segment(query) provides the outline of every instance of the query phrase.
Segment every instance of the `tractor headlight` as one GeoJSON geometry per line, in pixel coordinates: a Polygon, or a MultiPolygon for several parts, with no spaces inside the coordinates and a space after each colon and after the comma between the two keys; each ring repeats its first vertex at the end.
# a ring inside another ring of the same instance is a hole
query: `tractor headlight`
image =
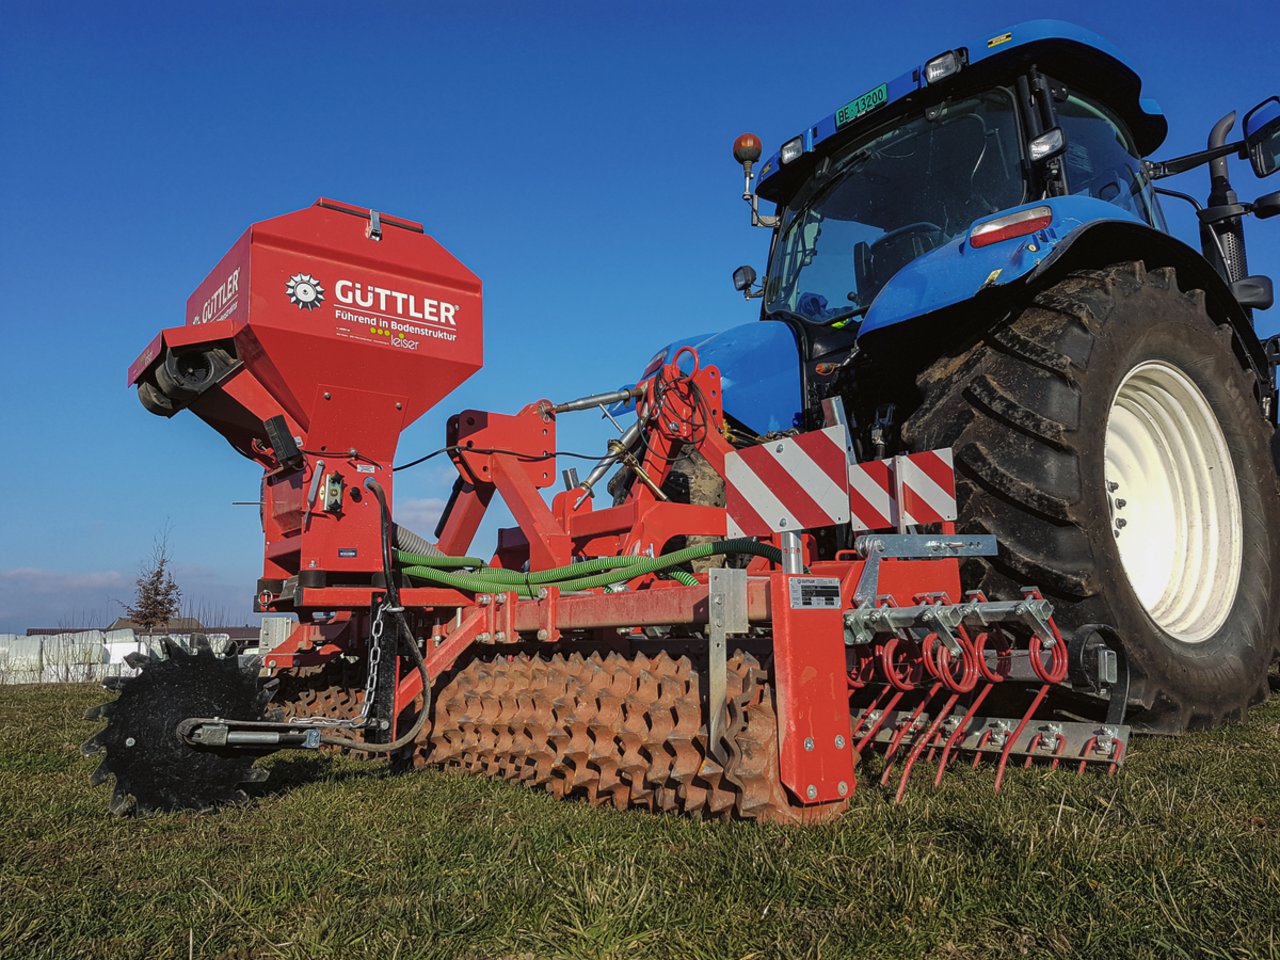
{"type": "Polygon", "coordinates": [[[1036,162],[1043,161],[1059,154],[1065,149],[1066,139],[1063,130],[1059,127],[1053,127],[1031,140],[1028,145],[1028,154],[1031,161],[1036,162]]]}
{"type": "Polygon", "coordinates": [[[804,151],[803,136],[798,136],[783,144],[780,151],[780,160],[782,164],[786,164],[801,156],[804,151]]]}
{"type": "Polygon", "coordinates": [[[963,62],[959,51],[953,50],[941,54],[933,58],[926,63],[924,71],[926,84],[933,84],[957,73],[961,70],[963,62]]]}

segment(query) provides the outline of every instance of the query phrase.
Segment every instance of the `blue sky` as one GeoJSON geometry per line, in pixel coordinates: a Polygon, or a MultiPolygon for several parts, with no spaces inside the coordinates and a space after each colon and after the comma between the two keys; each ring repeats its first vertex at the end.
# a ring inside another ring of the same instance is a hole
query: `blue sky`
{"type": "MultiPolygon", "coordinates": [[[[0,9],[0,323],[7,349],[0,396],[10,486],[0,505],[0,632],[50,625],[95,625],[116,616],[156,535],[167,523],[178,576],[193,609],[245,623],[262,550],[256,511],[230,502],[256,499],[259,471],[190,414],[167,421],[147,415],[124,384],[125,368],[158,329],[182,323],[185,298],[247,225],[329,196],[416,219],[485,281],[487,366],[404,434],[401,458],[441,446],[446,416],[467,406],[512,411],[541,395],[560,400],[627,382],[658,346],[680,336],[752,321],[757,312],[730,289],[730,270],[744,261],[763,269],[768,233],[750,227],[729,145],[744,129],[759,133],[769,150],[863,90],[944,49],[1034,15],[1024,3],[788,4],[389,3],[47,4],[12,0],[0,9]]],[[[1170,117],[1171,133],[1160,157],[1199,149],[1215,119],[1278,91],[1273,52],[1280,11],[1275,3],[1169,3],[1150,17],[1126,19],[1117,4],[1089,1],[1062,13],[1110,38],[1130,58],[1170,117]]],[[[432,463],[400,479],[398,515],[427,532],[452,474],[432,463]]],[[[1250,267],[1280,278],[1280,221],[1249,221],[1250,267]]],[[[561,423],[561,448],[598,450],[607,434],[599,420],[585,414],[561,423]]],[[[1235,185],[1246,199],[1280,187],[1280,177],[1261,185],[1237,163],[1235,185]]],[[[1193,240],[1192,220],[1179,205],[1166,207],[1178,235],[1193,240]]],[[[1208,178],[1198,170],[1169,184],[1203,197],[1208,178]]],[[[1269,332],[1280,331],[1280,308],[1258,318],[1269,332]]]]}

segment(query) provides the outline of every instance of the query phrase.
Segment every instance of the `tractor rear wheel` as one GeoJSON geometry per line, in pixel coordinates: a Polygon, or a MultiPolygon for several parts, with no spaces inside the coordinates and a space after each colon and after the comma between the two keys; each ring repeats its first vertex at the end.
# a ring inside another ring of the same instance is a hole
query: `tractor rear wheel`
{"type": "Polygon", "coordinates": [[[1253,396],[1253,379],[1234,354],[1231,329],[1208,316],[1200,290],[1181,291],[1172,268],[1149,271],[1133,262],[1070,275],[1035,298],[1030,307],[956,354],[940,358],[917,377],[924,400],[902,427],[910,449],[955,448],[961,530],[995,533],[1002,547],[998,559],[968,561],[963,571],[965,586],[996,596],[1014,595],[1021,584],[1037,584],[1055,604],[1057,621],[1066,628],[1102,623],[1116,629],[1131,668],[1130,717],[1140,728],[1170,733],[1238,718],[1267,693],[1266,672],[1275,648],[1280,610],[1280,504],[1266,423],[1253,396]]]}

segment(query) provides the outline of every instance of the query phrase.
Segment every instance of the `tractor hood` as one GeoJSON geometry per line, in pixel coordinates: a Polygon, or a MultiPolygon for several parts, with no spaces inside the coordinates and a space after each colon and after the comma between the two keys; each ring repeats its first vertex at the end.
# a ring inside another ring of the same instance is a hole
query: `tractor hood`
{"type": "MultiPolygon", "coordinates": [[[[637,380],[642,380],[654,373],[683,347],[691,347],[697,352],[700,365],[713,365],[719,368],[725,413],[751,431],[762,435],[802,425],[802,395],[799,353],[794,334],[785,323],[756,321],[716,333],[681,339],[665,346],[653,356],[637,380]]],[[[610,410],[615,416],[631,411],[634,403],[615,404],[610,410]]]]}

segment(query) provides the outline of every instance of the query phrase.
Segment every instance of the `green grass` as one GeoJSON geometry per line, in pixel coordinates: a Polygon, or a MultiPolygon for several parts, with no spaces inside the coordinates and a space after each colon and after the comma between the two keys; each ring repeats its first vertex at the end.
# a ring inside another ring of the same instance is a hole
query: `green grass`
{"type": "Polygon", "coordinates": [[[209,816],[177,814],[124,822],[105,815],[108,786],[92,790],[77,746],[95,728],[79,715],[104,695],[90,686],[0,687],[0,958],[642,957],[1256,957],[1280,955],[1280,701],[1255,710],[1245,725],[1175,740],[1141,739],[1117,778],[1018,770],[995,798],[990,770],[950,776],[939,792],[920,784],[899,807],[864,783],[848,815],[817,829],[701,823],[681,818],[596,810],[504,783],[432,773],[391,778],[379,765],[332,757],[279,755],[254,805],[209,816]]]}

